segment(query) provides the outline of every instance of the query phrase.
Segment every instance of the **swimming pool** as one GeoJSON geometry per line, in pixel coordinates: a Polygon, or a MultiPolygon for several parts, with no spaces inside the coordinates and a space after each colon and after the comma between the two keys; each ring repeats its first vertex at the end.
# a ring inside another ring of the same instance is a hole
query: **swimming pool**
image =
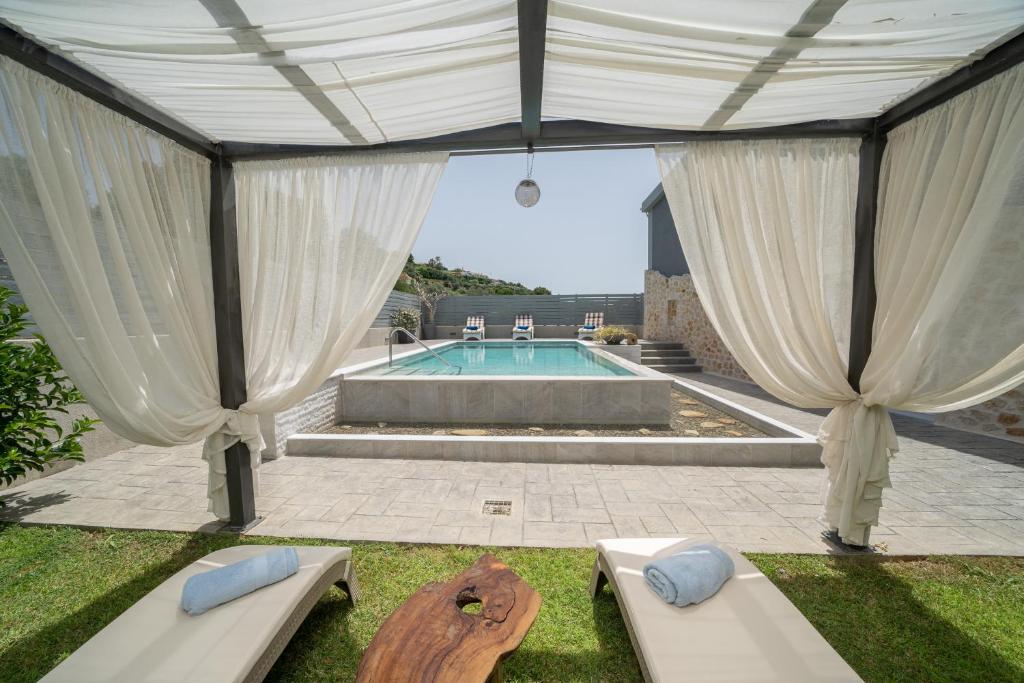
{"type": "Polygon", "coordinates": [[[435,349],[438,355],[452,365],[447,365],[432,354],[425,351],[396,360],[392,366],[385,364],[370,368],[358,374],[381,376],[428,376],[432,375],[586,377],[634,376],[633,372],[612,360],[599,356],[580,343],[572,341],[502,341],[498,342],[458,342],[435,349]]]}

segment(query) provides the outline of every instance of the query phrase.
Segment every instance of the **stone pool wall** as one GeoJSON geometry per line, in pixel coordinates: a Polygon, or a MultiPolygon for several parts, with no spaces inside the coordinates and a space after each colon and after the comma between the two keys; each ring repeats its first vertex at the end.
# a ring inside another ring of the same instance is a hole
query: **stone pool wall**
{"type": "Polygon", "coordinates": [[[510,378],[445,376],[390,378],[357,376],[345,379],[340,386],[340,420],[356,422],[487,423],[560,424],[668,424],[671,418],[670,394],[673,380],[666,377],[526,377],[510,378]]]}

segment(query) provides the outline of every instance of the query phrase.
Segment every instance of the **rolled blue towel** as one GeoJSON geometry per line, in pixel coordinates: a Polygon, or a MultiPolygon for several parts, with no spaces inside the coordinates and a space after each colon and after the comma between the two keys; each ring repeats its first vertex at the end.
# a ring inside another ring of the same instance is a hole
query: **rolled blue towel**
{"type": "Polygon", "coordinates": [[[215,569],[191,576],[186,580],[181,597],[181,606],[191,616],[199,615],[219,605],[241,597],[258,589],[280,581],[296,573],[299,565],[297,553],[293,547],[283,547],[260,555],[215,569]]]}
{"type": "Polygon", "coordinates": [[[735,573],[734,563],[727,553],[714,545],[702,544],[691,547],[679,553],[653,561],[644,566],[643,572],[647,585],[666,602],[679,607],[698,603],[714,595],[727,580],[735,573]]]}

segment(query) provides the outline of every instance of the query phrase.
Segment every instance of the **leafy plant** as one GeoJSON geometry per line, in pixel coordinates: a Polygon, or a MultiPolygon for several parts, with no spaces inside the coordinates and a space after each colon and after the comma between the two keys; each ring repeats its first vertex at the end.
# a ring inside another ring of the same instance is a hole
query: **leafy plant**
{"type": "Polygon", "coordinates": [[[400,327],[414,334],[418,334],[418,329],[420,325],[420,313],[416,309],[410,308],[402,308],[393,312],[390,317],[390,322],[392,327],[400,327]]]}
{"type": "Polygon", "coordinates": [[[40,335],[30,344],[11,341],[27,327],[27,307],[11,301],[13,291],[0,287],[0,482],[10,484],[31,470],[42,471],[46,465],[63,460],[82,461],[84,457],[79,437],[93,429],[98,420],[82,417],[75,419],[66,433],[55,418],[58,413],[68,414],[68,405],[84,402],[84,397],[64,374],[56,357],[40,335]]]}
{"type": "Polygon", "coordinates": [[[605,326],[596,331],[594,336],[595,340],[600,341],[606,344],[620,344],[630,333],[626,328],[615,326],[605,326]]]}
{"type": "Polygon", "coordinates": [[[435,318],[437,306],[440,301],[448,296],[448,291],[442,286],[434,282],[427,281],[420,279],[413,279],[412,284],[414,291],[419,297],[424,308],[426,308],[428,322],[432,324],[435,318]]]}

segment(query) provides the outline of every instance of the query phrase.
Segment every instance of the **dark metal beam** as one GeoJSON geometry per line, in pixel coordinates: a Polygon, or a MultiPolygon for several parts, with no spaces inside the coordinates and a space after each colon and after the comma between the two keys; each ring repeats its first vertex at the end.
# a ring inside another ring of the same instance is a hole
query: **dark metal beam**
{"type": "Polygon", "coordinates": [[[191,150],[211,158],[217,155],[217,146],[202,134],[136,96],[94,74],[75,63],[55,53],[4,24],[0,24],[0,53],[51,79],[80,93],[106,107],[139,123],[191,150]]]}
{"type": "MultiPolygon", "coordinates": [[[[236,411],[247,399],[240,293],[236,205],[232,165],[222,158],[213,161],[211,171],[210,238],[211,247],[212,279],[218,360],[218,369],[222,407],[236,411]]],[[[229,528],[237,532],[256,524],[254,481],[248,446],[241,442],[229,448],[225,454],[230,515],[229,528]]]]}
{"type": "Polygon", "coordinates": [[[883,134],[941,104],[992,77],[1024,61],[1024,32],[1018,27],[1015,36],[992,50],[984,57],[960,69],[889,108],[877,118],[879,129],[883,134]]]}
{"type": "Polygon", "coordinates": [[[782,41],[747,74],[734,91],[706,121],[703,128],[713,130],[717,130],[742,109],[749,99],[755,94],[792,59],[798,56],[807,45],[809,39],[831,23],[836,13],[846,4],[847,0],[814,0],[797,21],[784,35],[782,41]]]}
{"type": "MultiPolygon", "coordinates": [[[[537,151],[586,148],[607,149],[653,146],[657,144],[701,140],[739,140],[817,137],[860,137],[872,130],[872,118],[816,121],[782,126],[726,131],[702,131],[646,128],[577,120],[550,121],[543,124],[543,135],[532,142],[537,151]]],[[[223,142],[223,154],[233,160],[278,159],[316,155],[379,152],[447,151],[457,154],[485,154],[524,151],[529,141],[523,139],[520,124],[503,124],[497,126],[428,138],[365,146],[267,144],[223,142]]]]}
{"type": "Polygon", "coordinates": [[[873,324],[876,305],[876,294],[874,264],[874,245],[880,170],[886,137],[876,130],[864,138],[860,148],[858,186],[855,214],[854,259],[849,355],[848,357],[848,380],[852,388],[859,393],[861,376],[871,351],[873,324]]]}
{"type": "Polygon", "coordinates": [[[529,141],[534,141],[541,136],[541,109],[543,88],[544,63],[546,44],[547,0],[518,0],[518,23],[522,137],[529,141]]]}

